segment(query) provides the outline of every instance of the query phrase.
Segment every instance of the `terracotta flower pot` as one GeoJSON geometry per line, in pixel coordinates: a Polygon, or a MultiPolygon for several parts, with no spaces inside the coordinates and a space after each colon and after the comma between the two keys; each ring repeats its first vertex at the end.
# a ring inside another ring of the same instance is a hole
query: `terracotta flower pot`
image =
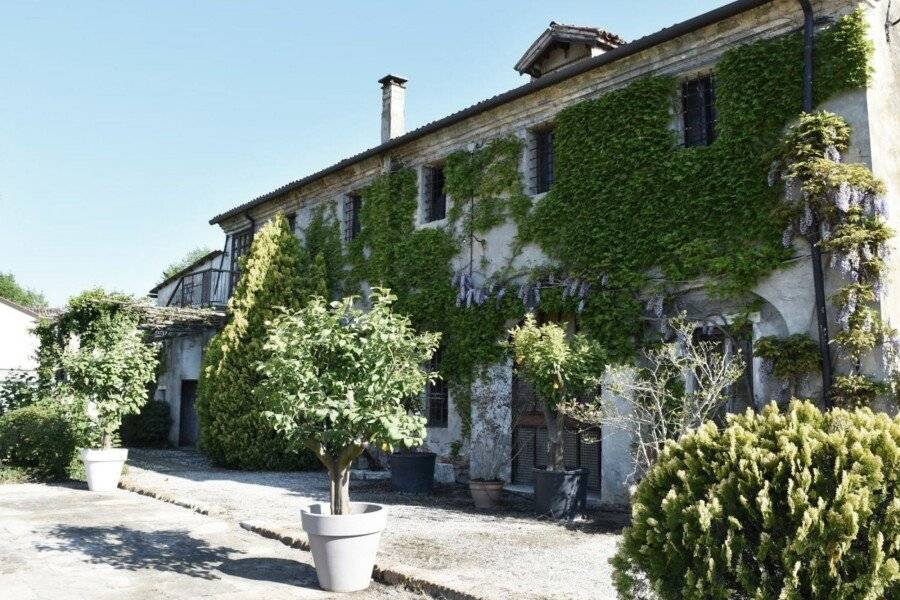
{"type": "Polygon", "coordinates": [[[469,484],[470,492],[476,508],[483,509],[492,509],[501,504],[504,482],[499,480],[471,480],[469,484]]]}

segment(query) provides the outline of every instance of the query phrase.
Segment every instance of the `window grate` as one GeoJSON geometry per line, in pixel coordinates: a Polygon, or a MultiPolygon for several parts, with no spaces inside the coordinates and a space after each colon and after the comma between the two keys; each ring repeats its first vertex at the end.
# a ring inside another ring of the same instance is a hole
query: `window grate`
{"type": "Polygon", "coordinates": [[[236,286],[240,271],[240,259],[248,253],[253,239],[253,227],[244,231],[234,234],[232,237],[230,263],[231,261],[231,271],[229,297],[236,286]]]}
{"type": "Polygon", "coordinates": [[[554,134],[553,130],[544,130],[535,133],[536,169],[536,193],[543,193],[549,191],[555,180],[554,164],[555,160],[554,141],[554,134]]]}
{"type": "Polygon", "coordinates": [[[344,206],[344,238],[345,242],[350,242],[357,238],[361,230],[360,215],[362,199],[358,194],[349,194],[345,197],[344,206]]]}
{"type": "Polygon", "coordinates": [[[686,81],[682,84],[682,104],[684,135],[684,146],[689,147],[707,146],[715,142],[717,116],[715,86],[715,81],[712,76],[708,75],[686,81]]]}
{"type": "MultiPolygon", "coordinates": [[[[433,382],[427,383],[426,388],[427,416],[426,427],[448,427],[449,397],[448,385],[446,381],[442,379],[438,379],[433,382]]],[[[439,371],[442,357],[442,349],[438,348],[431,360],[428,367],[430,371],[439,371]]]]}

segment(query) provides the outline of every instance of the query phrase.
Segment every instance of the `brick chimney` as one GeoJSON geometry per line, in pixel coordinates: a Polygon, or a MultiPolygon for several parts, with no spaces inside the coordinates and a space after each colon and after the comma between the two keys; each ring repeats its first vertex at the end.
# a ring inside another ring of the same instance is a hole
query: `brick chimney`
{"type": "Polygon", "coordinates": [[[394,75],[389,74],[378,81],[382,87],[381,142],[383,143],[405,133],[405,99],[407,79],[394,75]]]}

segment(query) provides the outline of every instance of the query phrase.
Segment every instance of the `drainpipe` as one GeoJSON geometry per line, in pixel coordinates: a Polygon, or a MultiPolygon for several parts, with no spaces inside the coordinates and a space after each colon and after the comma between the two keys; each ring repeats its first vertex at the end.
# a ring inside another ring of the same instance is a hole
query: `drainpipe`
{"type": "MultiPolygon", "coordinates": [[[[818,244],[819,240],[819,222],[814,222],[812,227],[813,235],[811,241],[811,256],[813,271],[816,315],[817,319],[819,348],[821,360],[822,386],[822,403],[826,409],[832,407],[831,397],[832,369],[828,323],[821,250],[818,244]]],[[[813,58],[814,36],[814,17],[813,10],[810,0],[799,0],[804,16],[804,65],[803,88],[803,110],[808,113],[813,111],[813,58]]]]}

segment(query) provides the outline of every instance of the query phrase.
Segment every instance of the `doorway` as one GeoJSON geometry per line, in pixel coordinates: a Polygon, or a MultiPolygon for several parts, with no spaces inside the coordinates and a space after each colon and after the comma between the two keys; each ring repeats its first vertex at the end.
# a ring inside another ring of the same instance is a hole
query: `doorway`
{"type": "Polygon", "coordinates": [[[199,435],[199,424],[196,409],[197,385],[197,380],[181,380],[180,409],[179,446],[196,446],[199,435]]]}

